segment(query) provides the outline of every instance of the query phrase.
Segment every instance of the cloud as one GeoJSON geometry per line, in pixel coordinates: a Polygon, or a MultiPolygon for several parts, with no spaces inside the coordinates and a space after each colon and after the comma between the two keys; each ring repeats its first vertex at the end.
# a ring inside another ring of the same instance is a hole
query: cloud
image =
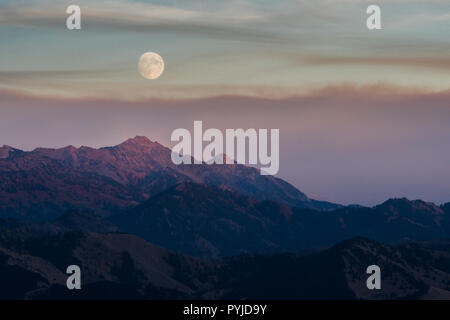
{"type": "MultiPolygon", "coordinates": [[[[261,11],[253,11],[245,6],[237,4],[237,7],[224,6],[214,10],[208,10],[208,5],[201,8],[184,8],[121,0],[112,1],[79,1],[82,12],[82,25],[86,30],[99,31],[111,31],[132,32],[189,34],[234,40],[257,41],[265,42],[270,41],[282,41],[282,36],[268,30],[262,30],[256,27],[252,27],[253,23],[264,22],[267,16],[261,11]]],[[[38,2],[34,1],[27,7],[11,4],[0,8],[0,24],[7,25],[32,27],[37,28],[53,28],[65,30],[64,20],[66,15],[64,6],[44,1],[38,2]]]]}
{"type": "Polygon", "coordinates": [[[426,68],[440,70],[447,73],[450,68],[450,58],[432,57],[410,57],[406,56],[398,57],[391,57],[387,56],[383,57],[371,56],[364,57],[356,56],[345,57],[339,56],[320,56],[316,57],[306,57],[301,60],[311,63],[322,65],[366,65],[398,67],[421,68],[426,68]]]}
{"type": "Polygon", "coordinates": [[[103,69],[97,70],[48,70],[26,71],[0,71],[0,84],[5,83],[12,81],[29,80],[39,80],[51,78],[54,79],[72,79],[75,77],[102,77],[103,75],[112,73],[114,72],[109,70],[103,69]]]}
{"type": "MultiPolygon", "coordinates": [[[[365,27],[365,10],[360,10],[367,1],[333,1],[329,0],[276,2],[235,0],[231,1],[157,1],[158,5],[147,1],[105,0],[77,0],[82,9],[82,32],[68,35],[65,25],[66,1],[7,1],[0,9],[0,25],[29,27],[38,29],[24,32],[4,31],[0,36],[11,40],[11,46],[4,49],[7,54],[3,65],[8,65],[8,69],[0,72],[0,87],[20,90],[24,92],[52,94],[65,97],[89,97],[93,98],[114,97],[120,100],[141,100],[151,98],[208,97],[222,95],[244,95],[262,97],[288,97],[320,87],[347,82],[372,83],[383,81],[406,85],[426,85],[441,89],[450,85],[446,75],[450,67],[450,59],[444,55],[450,48],[445,34],[434,33],[432,37],[414,36],[414,27],[407,38],[402,32],[369,33],[365,27]],[[158,82],[144,83],[135,71],[138,54],[149,47],[167,57],[167,69],[164,76],[158,82]],[[93,67],[93,70],[31,70],[22,70],[27,65],[32,69],[37,65],[53,69],[93,67]],[[38,28],[50,28],[59,32],[49,32],[38,28]],[[35,47],[40,55],[32,55],[35,47]],[[99,66],[109,70],[94,70],[99,66]],[[223,44],[220,40],[233,40],[223,44]]],[[[410,6],[405,5],[404,11],[395,11],[403,17],[410,15],[410,6]]],[[[436,14],[432,9],[423,14],[436,14]]]]}
{"type": "Polygon", "coordinates": [[[109,103],[145,103],[153,101],[164,101],[185,102],[189,101],[195,105],[195,101],[205,101],[219,99],[255,100],[273,102],[302,100],[307,101],[311,99],[350,100],[357,99],[368,99],[380,101],[387,99],[402,99],[406,97],[432,96],[450,99],[450,90],[436,90],[425,87],[402,86],[390,83],[380,83],[369,85],[359,85],[352,83],[334,85],[312,86],[307,87],[301,86],[280,86],[274,85],[242,86],[209,85],[159,86],[155,88],[148,88],[140,93],[124,82],[116,87],[96,85],[90,92],[67,90],[62,86],[54,88],[55,90],[51,91],[40,88],[35,89],[0,88],[0,97],[11,97],[35,100],[45,99],[59,101],[95,101],[109,103]],[[126,91],[131,95],[125,95],[126,91]]]}

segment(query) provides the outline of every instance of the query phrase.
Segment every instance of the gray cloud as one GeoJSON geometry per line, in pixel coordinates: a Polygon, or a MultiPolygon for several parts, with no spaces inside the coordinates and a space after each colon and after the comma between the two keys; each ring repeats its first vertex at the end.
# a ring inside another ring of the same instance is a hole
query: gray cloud
{"type": "MultiPolygon", "coordinates": [[[[287,41],[286,36],[273,32],[268,29],[262,30],[257,21],[265,22],[264,17],[247,13],[247,14],[227,16],[223,14],[205,11],[181,9],[146,4],[132,5],[124,1],[115,1],[116,6],[106,3],[99,2],[82,6],[82,28],[87,31],[98,31],[108,32],[113,31],[147,33],[175,33],[179,35],[196,35],[229,40],[260,42],[287,41]]],[[[65,30],[65,22],[66,15],[64,6],[56,6],[46,7],[44,3],[40,6],[25,7],[9,6],[0,9],[0,24],[7,25],[24,26],[34,28],[51,28],[65,30]]]]}

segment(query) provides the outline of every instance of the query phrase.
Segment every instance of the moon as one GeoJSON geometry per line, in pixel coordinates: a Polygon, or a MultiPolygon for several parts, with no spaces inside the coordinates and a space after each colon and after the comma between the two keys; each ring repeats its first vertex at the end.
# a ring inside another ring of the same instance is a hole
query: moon
{"type": "Polygon", "coordinates": [[[159,54],[152,52],[147,52],[142,54],[139,60],[138,65],[138,69],[140,73],[144,78],[152,80],[159,78],[162,74],[164,70],[165,66],[164,62],[162,58],[159,54]]]}

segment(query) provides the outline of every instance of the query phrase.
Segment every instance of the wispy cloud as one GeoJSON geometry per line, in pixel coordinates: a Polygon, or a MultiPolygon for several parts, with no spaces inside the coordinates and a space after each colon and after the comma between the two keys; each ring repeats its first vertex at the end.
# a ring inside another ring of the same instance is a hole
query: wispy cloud
{"type": "Polygon", "coordinates": [[[363,0],[269,1],[245,0],[221,1],[207,0],[180,1],[112,0],[76,0],[82,8],[82,31],[71,33],[65,27],[67,1],[34,0],[24,1],[1,1],[0,12],[0,26],[10,26],[0,33],[1,42],[9,44],[0,48],[0,87],[31,92],[51,92],[63,96],[99,97],[112,96],[120,100],[137,100],[152,97],[209,97],[213,95],[287,96],[314,88],[345,83],[362,84],[374,84],[384,81],[398,85],[427,86],[440,90],[450,87],[448,75],[450,42],[445,28],[448,23],[448,15],[443,8],[450,8],[449,1],[424,1],[391,0],[378,2],[383,6],[383,30],[371,33],[365,26],[365,5],[372,2],[363,0]],[[144,82],[137,73],[136,64],[139,55],[146,50],[160,52],[168,64],[163,77],[154,82],[144,82]],[[420,25],[404,26],[400,22],[422,16],[420,25]],[[439,21],[439,29],[432,29],[435,20],[439,21]]]}
{"type": "MultiPolygon", "coordinates": [[[[252,24],[266,21],[265,12],[257,10],[253,11],[243,4],[233,2],[236,6],[224,5],[212,11],[209,6],[190,8],[176,7],[150,3],[121,0],[111,1],[78,1],[82,9],[83,25],[85,29],[93,31],[111,30],[127,32],[143,32],[150,33],[165,32],[181,34],[192,34],[229,39],[252,41],[269,41],[283,37],[268,30],[261,30],[252,24]]],[[[14,4],[10,4],[0,9],[0,24],[18,26],[52,28],[64,30],[65,6],[46,1],[35,1],[27,6],[18,6],[14,4]]]]}
{"type": "Polygon", "coordinates": [[[106,74],[111,74],[113,71],[102,69],[97,70],[55,70],[51,71],[47,70],[27,71],[0,71],[0,83],[6,83],[11,81],[30,80],[39,80],[51,78],[56,79],[68,78],[72,79],[75,77],[101,77],[106,74]]]}
{"type": "Polygon", "coordinates": [[[84,86],[80,87],[69,81],[66,83],[62,82],[57,85],[50,86],[46,85],[37,85],[30,87],[25,86],[21,89],[5,86],[0,86],[0,97],[22,97],[32,99],[55,99],[61,101],[80,101],[131,102],[144,103],[148,101],[195,101],[205,99],[212,99],[224,97],[243,99],[258,99],[270,101],[289,101],[299,99],[323,99],[327,97],[332,100],[336,99],[367,98],[378,100],[387,98],[391,99],[412,96],[443,95],[449,98],[450,90],[436,90],[430,87],[420,86],[415,87],[398,85],[386,82],[369,85],[358,85],[351,83],[336,85],[314,86],[288,86],[266,85],[248,85],[244,86],[230,85],[188,85],[148,87],[138,87],[123,82],[113,87],[105,84],[97,84],[89,90],[84,86]]]}
{"type": "Polygon", "coordinates": [[[388,56],[384,57],[372,56],[353,56],[349,57],[335,56],[322,57],[318,56],[319,57],[311,57],[301,58],[301,60],[309,63],[313,63],[321,65],[366,65],[383,66],[398,67],[419,68],[423,68],[439,70],[443,72],[448,72],[450,69],[450,58],[432,57],[392,57],[388,56]]]}

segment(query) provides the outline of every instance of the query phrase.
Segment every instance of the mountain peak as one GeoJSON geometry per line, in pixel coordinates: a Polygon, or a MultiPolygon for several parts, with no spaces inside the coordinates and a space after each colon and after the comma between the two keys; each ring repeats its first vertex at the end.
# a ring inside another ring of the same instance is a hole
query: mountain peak
{"type": "Polygon", "coordinates": [[[390,207],[415,208],[431,208],[435,209],[440,207],[434,205],[436,204],[430,202],[426,202],[422,200],[410,200],[404,197],[405,198],[392,198],[375,207],[384,208],[390,207]]]}
{"type": "Polygon", "coordinates": [[[0,150],[5,150],[10,151],[8,150],[14,149],[12,147],[7,145],[2,145],[4,146],[0,147],[0,150]]]}
{"type": "Polygon", "coordinates": [[[76,147],[72,145],[69,145],[61,149],[66,150],[72,152],[74,152],[78,150],[78,148],[76,148],[76,147]]]}
{"type": "Polygon", "coordinates": [[[170,150],[168,149],[159,143],[155,141],[151,141],[150,139],[145,136],[135,136],[134,138],[130,138],[123,142],[113,147],[109,147],[103,148],[101,149],[112,149],[110,148],[117,149],[122,149],[129,150],[142,151],[146,152],[150,150],[153,152],[159,152],[166,151],[170,150]]]}
{"type": "Polygon", "coordinates": [[[430,202],[426,202],[421,200],[409,200],[406,198],[402,198],[400,199],[390,199],[379,205],[373,208],[379,211],[383,212],[384,215],[390,216],[390,220],[394,220],[400,217],[406,217],[410,218],[411,215],[416,217],[420,216],[421,218],[428,217],[435,219],[435,224],[440,224],[440,222],[443,218],[445,214],[444,209],[430,202]]]}
{"type": "Polygon", "coordinates": [[[7,145],[2,145],[4,146],[0,147],[0,159],[4,159],[9,158],[10,152],[13,152],[17,150],[7,145]]]}
{"type": "Polygon", "coordinates": [[[391,198],[376,206],[377,207],[384,207],[396,205],[409,205],[411,204],[411,200],[410,200],[405,197],[401,198],[391,198]]]}
{"type": "Polygon", "coordinates": [[[155,143],[153,142],[145,136],[135,136],[134,138],[130,138],[128,139],[124,142],[119,145],[147,145],[155,143]]]}
{"type": "Polygon", "coordinates": [[[363,247],[379,246],[382,244],[377,241],[366,237],[359,236],[355,236],[345,240],[343,240],[336,244],[331,247],[332,251],[334,249],[338,249],[339,250],[351,248],[356,246],[363,247]]]}

